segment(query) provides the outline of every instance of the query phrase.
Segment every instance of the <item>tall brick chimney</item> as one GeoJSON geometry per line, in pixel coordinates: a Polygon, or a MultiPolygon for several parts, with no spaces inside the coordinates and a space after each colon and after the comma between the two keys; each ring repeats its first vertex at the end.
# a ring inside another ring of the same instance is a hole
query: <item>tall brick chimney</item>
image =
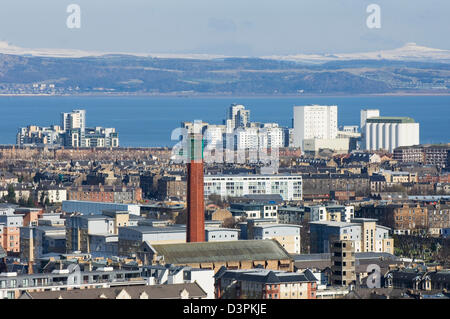
{"type": "Polygon", "coordinates": [[[203,150],[203,138],[201,133],[193,133],[188,135],[188,142],[187,184],[187,242],[205,242],[205,226],[204,203],[204,193],[203,150]]]}

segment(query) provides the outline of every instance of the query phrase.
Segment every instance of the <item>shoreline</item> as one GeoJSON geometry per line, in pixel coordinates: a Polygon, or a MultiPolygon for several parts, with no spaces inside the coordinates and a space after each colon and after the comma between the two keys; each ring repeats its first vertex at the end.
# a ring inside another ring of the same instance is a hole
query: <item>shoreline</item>
{"type": "Polygon", "coordinates": [[[189,94],[163,94],[141,93],[137,94],[121,93],[113,94],[115,93],[93,93],[71,94],[0,94],[0,98],[3,97],[68,97],[72,98],[81,97],[105,97],[103,98],[111,97],[148,98],[282,98],[328,98],[337,97],[335,98],[344,97],[380,97],[384,96],[397,97],[405,97],[412,96],[410,97],[437,96],[450,96],[450,92],[447,93],[443,92],[438,93],[426,92],[415,92],[411,93],[404,92],[400,93],[364,93],[336,94],[338,93],[330,94],[285,94],[281,95],[267,94],[242,94],[244,95],[237,94],[189,94]]]}

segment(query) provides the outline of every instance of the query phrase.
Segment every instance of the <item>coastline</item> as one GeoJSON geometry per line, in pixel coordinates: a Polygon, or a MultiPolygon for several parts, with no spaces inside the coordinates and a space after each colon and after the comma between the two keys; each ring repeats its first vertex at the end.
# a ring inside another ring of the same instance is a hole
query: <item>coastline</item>
{"type": "Polygon", "coordinates": [[[90,93],[68,94],[4,94],[0,93],[0,97],[61,97],[125,97],[130,98],[135,97],[158,98],[282,98],[299,98],[306,97],[304,98],[325,97],[373,97],[382,96],[403,97],[412,96],[410,97],[419,96],[450,96],[450,92],[404,92],[382,93],[346,93],[338,94],[340,93],[320,94],[241,94],[225,94],[221,93],[201,94],[193,94],[171,93],[164,94],[144,93],[100,93],[88,92],[90,93]]]}

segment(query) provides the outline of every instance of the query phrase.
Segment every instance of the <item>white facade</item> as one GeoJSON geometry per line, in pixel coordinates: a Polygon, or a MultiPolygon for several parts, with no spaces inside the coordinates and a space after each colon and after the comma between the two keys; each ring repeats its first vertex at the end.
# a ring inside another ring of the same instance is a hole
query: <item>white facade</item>
{"type": "Polygon", "coordinates": [[[298,175],[204,175],[204,192],[205,198],[213,194],[219,195],[223,198],[230,196],[231,197],[238,197],[251,194],[279,194],[285,200],[302,200],[302,176],[298,175]]]}
{"type": "Polygon", "coordinates": [[[233,104],[229,107],[227,114],[227,122],[226,120],[227,129],[231,131],[239,127],[247,127],[247,126],[250,122],[250,112],[249,110],[245,110],[245,106],[241,105],[233,104]]]}
{"type": "Polygon", "coordinates": [[[337,152],[348,153],[350,144],[349,138],[337,138],[333,139],[304,139],[303,144],[303,152],[312,152],[316,153],[321,149],[330,149],[337,152]]]}
{"type": "Polygon", "coordinates": [[[419,123],[405,123],[379,122],[376,123],[368,121],[365,126],[365,144],[366,150],[371,150],[371,151],[383,149],[392,152],[396,148],[402,146],[411,146],[420,144],[419,129],[419,123]]]}
{"type": "Polygon", "coordinates": [[[206,142],[208,145],[212,145],[215,147],[222,147],[223,145],[223,135],[225,134],[226,130],[226,129],[225,125],[209,125],[208,123],[205,133],[206,142]]]}
{"type": "Polygon", "coordinates": [[[380,112],[379,109],[365,109],[361,110],[360,122],[360,126],[361,132],[364,132],[364,127],[366,123],[366,120],[370,118],[378,117],[380,116],[380,112]]]}
{"type": "Polygon", "coordinates": [[[337,106],[327,106],[314,105],[310,106],[294,106],[294,147],[303,147],[303,139],[333,139],[337,137],[338,128],[337,123],[337,106]]]}

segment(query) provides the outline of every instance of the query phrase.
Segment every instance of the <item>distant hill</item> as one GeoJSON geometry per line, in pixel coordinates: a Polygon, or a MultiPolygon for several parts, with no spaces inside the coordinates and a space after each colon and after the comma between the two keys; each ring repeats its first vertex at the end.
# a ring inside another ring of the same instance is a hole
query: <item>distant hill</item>
{"type": "Polygon", "coordinates": [[[16,47],[0,45],[0,52],[9,52],[10,54],[0,54],[0,94],[81,94],[85,93],[154,94],[218,94],[249,95],[278,94],[282,95],[303,94],[359,94],[382,93],[450,93],[450,63],[446,62],[446,51],[433,49],[419,50],[422,54],[420,59],[412,59],[414,46],[409,46],[408,55],[399,50],[384,55],[390,59],[374,58],[370,54],[348,55],[344,58],[337,55],[321,60],[319,64],[304,60],[277,57],[269,58],[240,58],[207,56],[198,58],[192,56],[182,57],[157,57],[141,55],[114,54],[87,56],[81,51],[77,51],[74,58],[67,51],[51,56],[51,52],[21,50],[16,47]],[[433,60],[432,55],[437,53],[437,58],[433,60]]]}

